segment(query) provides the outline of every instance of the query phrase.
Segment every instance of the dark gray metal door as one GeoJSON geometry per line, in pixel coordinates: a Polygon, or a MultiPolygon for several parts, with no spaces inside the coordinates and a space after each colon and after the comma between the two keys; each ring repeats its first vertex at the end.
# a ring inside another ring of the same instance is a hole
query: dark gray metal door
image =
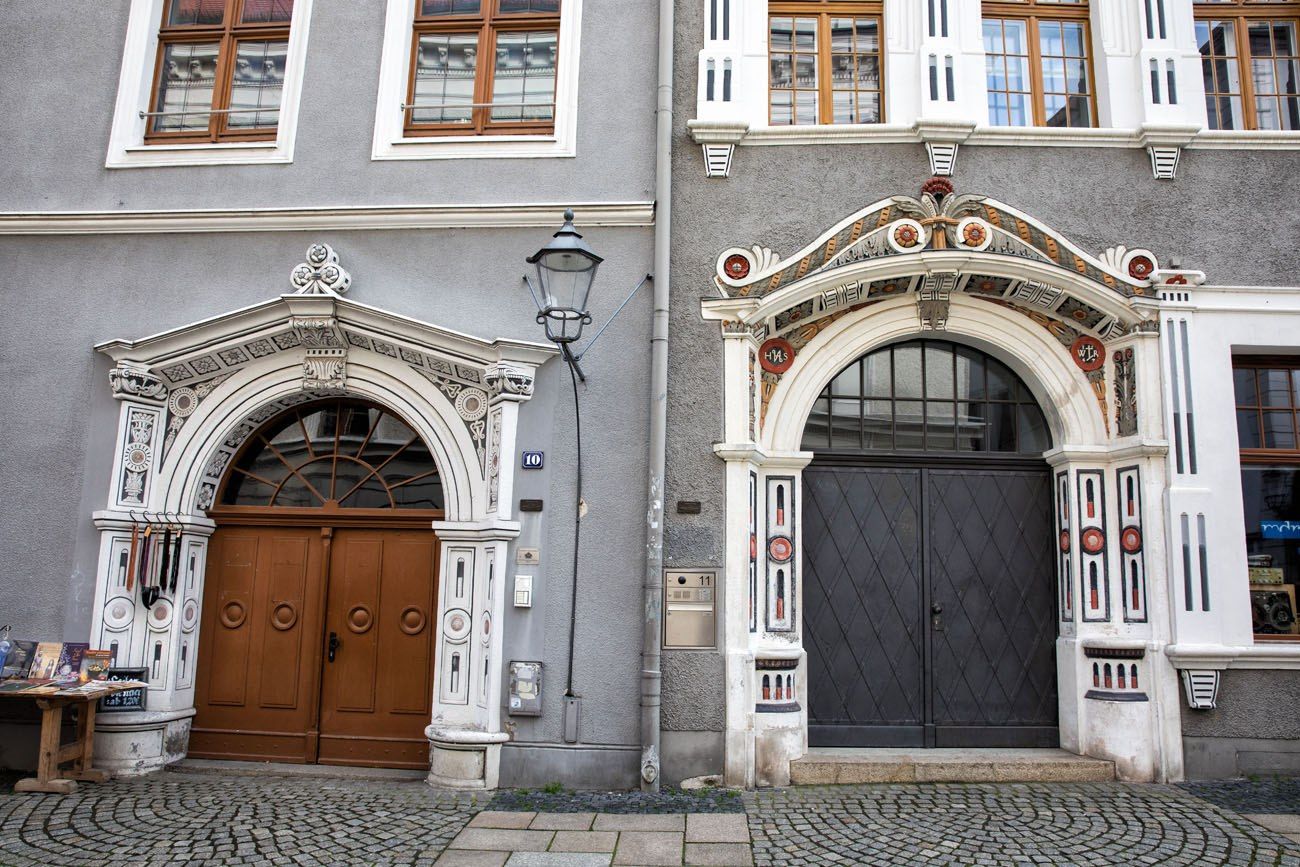
{"type": "Polygon", "coordinates": [[[1043,469],[978,468],[944,469],[814,465],[804,471],[804,643],[808,653],[810,744],[848,746],[1054,746],[1058,745],[1050,475],[1043,469]]]}

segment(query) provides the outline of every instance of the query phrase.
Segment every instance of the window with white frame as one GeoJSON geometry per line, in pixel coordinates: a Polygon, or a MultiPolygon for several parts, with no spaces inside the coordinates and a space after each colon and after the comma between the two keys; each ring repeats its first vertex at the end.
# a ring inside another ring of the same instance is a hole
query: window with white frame
{"type": "Polygon", "coordinates": [[[311,0],[132,0],[107,162],[109,168],[224,163],[291,162],[311,0]]]}
{"type": "Polygon", "coordinates": [[[574,153],[580,0],[389,0],[372,157],[376,159],[570,156],[574,153]]]}

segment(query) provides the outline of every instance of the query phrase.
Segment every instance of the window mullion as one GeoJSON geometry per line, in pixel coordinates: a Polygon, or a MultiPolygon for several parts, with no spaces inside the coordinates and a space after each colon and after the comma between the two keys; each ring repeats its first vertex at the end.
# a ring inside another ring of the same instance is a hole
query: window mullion
{"type": "Polygon", "coordinates": [[[234,57],[237,43],[232,30],[228,28],[221,38],[217,66],[214,77],[214,87],[212,105],[214,112],[210,126],[213,131],[213,141],[219,140],[227,133],[229,126],[229,116],[224,110],[230,108],[230,99],[233,82],[234,57]]]}
{"type": "Polygon", "coordinates": [[[1030,16],[1026,20],[1029,45],[1030,77],[1031,98],[1033,103],[1034,126],[1040,127],[1046,125],[1045,100],[1045,89],[1043,85],[1043,77],[1044,73],[1040,48],[1038,21],[1037,17],[1030,16]]]}
{"type": "MultiPolygon", "coordinates": [[[[1237,49],[1237,59],[1243,112],[1242,117],[1245,130],[1258,130],[1258,119],[1256,111],[1255,96],[1252,74],[1248,29],[1250,19],[1245,17],[1233,18],[1237,49]]],[[[1263,432],[1261,427],[1261,437],[1263,432]]]]}
{"type": "Polygon", "coordinates": [[[491,109],[486,105],[492,101],[492,92],[494,83],[496,31],[490,10],[480,31],[479,46],[479,68],[476,72],[476,84],[474,102],[479,103],[480,107],[474,109],[476,118],[475,129],[480,134],[485,133],[491,122],[491,109]]]}
{"type": "Polygon", "coordinates": [[[823,13],[819,16],[817,53],[818,73],[818,111],[817,124],[833,123],[831,52],[830,46],[831,36],[831,13],[823,13]]]}

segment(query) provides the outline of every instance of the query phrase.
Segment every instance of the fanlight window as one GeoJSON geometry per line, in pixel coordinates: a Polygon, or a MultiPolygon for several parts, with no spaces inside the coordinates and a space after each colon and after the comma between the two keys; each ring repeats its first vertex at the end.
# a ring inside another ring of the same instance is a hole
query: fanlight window
{"type": "Polygon", "coordinates": [[[931,452],[1040,454],[1051,446],[1051,437],[1043,414],[1025,384],[1007,366],[978,350],[944,341],[926,340],[896,344],[874,351],[853,362],[836,376],[817,399],[805,428],[802,448],[815,451],[868,452],[931,452]]]}
{"type": "Polygon", "coordinates": [[[228,474],[221,500],[224,505],[361,509],[443,509],[444,503],[441,479],[427,445],[411,427],[387,410],[363,401],[341,398],[295,407],[276,417],[252,435],[228,474]]]}

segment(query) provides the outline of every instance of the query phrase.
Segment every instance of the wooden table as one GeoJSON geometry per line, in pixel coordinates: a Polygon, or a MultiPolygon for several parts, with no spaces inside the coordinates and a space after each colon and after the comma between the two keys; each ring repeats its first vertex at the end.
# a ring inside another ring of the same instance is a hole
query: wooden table
{"type": "Polygon", "coordinates": [[[19,780],[14,786],[14,792],[37,792],[67,794],[77,791],[77,781],[102,782],[109,778],[106,771],[92,767],[95,718],[99,699],[116,692],[132,689],[146,688],[146,684],[127,681],[103,682],[103,688],[92,693],[66,690],[51,693],[31,691],[0,693],[0,700],[26,699],[34,700],[41,711],[41,735],[36,776],[19,780]],[[76,739],[68,744],[62,744],[62,726],[64,711],[69,708],[78,708],[76,739]],[[61,771],[61,766],[71,762],[73,767],[61,771]]]}

